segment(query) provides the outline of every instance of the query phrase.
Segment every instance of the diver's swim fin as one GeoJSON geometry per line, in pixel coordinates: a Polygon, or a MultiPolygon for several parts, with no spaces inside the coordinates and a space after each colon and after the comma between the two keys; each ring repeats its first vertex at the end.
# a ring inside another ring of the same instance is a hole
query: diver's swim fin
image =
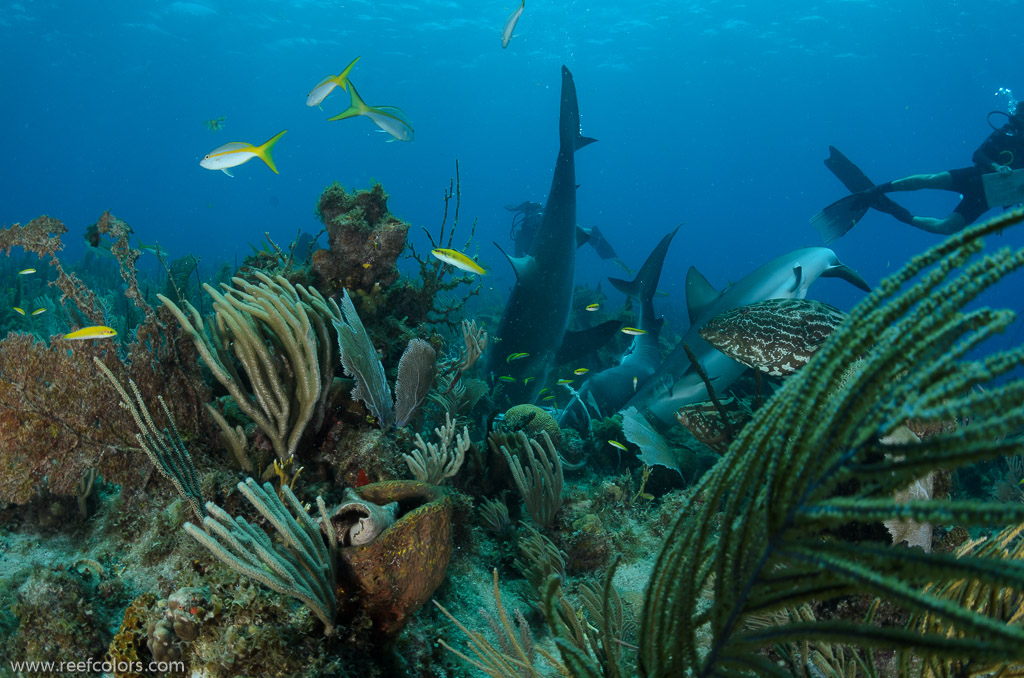
{"type": "Polygon", "coordinates": [[[868,199],[857,195],[876,186],[864,172],[833,146],[829,146],[830,156],[824,160],[824,164],[843,184],[853,195],[847,196],[826,207],[812,218],[811,222],[819,231],[826,243],[830,242],[848,232],[866,213],[869,207],[887,213],[902,221],[909,214],[904,208],[881,192],[868,199]]]}
{"type": "Polygon", "coordinates": [[[871,202],[858,192],[844,197],[828,206],[811,218],[810,223],[818,230],[826,244],[848,232],[866,213],[871,206],[871,202]]]}
{"type": "Polygon", "coordinates": [[[826,166],[844,185],[852,193],[858,193],[872,188],[874,184],[865,174],[842,153],[833,146],[829,146],[830,156],[823,161],[826,166]]]}

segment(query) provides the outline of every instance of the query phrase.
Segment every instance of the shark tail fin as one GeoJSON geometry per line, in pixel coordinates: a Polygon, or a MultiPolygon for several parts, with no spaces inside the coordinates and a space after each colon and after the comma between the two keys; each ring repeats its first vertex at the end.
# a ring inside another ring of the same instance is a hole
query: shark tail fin
{"type": "Polygon", "coordinates": [[[679,227],[678,226],[663,237],[657,246],[653,249],[632,282],[616,278],[609,278],[609,282],[620,292],[642,302],[650,302],[655,295],[668,248],[679,227]]]}

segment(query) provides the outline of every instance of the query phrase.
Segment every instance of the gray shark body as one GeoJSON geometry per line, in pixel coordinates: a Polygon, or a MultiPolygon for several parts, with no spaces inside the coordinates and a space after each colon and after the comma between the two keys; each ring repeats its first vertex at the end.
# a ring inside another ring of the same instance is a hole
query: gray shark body
{"type": "Polygon", "coordinates": [[[580,400],[572,400],[558,418],[562,427],[569,424],[580,425],[585,424],[584,406],[589,408],[594,417],[610,416],[619,410],[637,390],[639,384],[645,383],[655,372],[661,361],[659,334],[663,322],[654,312],[653,301],[668,248],[677,231],[678,227],[663,238],[650,254],[632,282],[613,278],[608,279],[619,291],[639,302],[638,327],[644,333],[636,336],[618,364],[595,374],[584,384],[579,393],[580,400]]]}
{"type": "Polygon", "coordinates": [[[741,306],[769,299],[788,298],[804,298],[810,285],[820,277],[841,277],[867,292],[871,289],[860,276],[839,261],[831,249],[820,247],[800,249],[773,259],[722,292],[716,291],[697,270],[691,267],[687,276],[687,302],[690,319],[690,328],[673,351],[627,403],[641,411],[648,411],[661,426],[675,424],[675,413],[681,406],[709,399],[705,384],[690,362],[683,347],[684,343],[689,347],[719,393],[730,386],[747,368],[714,348],[698,335],[698,331],[708,321],[723,312],[741,306]]]}
{"type": "Polygon", "coordinates": [[[516,274],[516,279],[496,333],[497,341],[491,350],[488,362],[488,372],[501,380],[503,394],[512,403],[532,403],[542,388],[566,336],[572,300],[577,242],[576,231],[576,184],[574,154],[578,149],[596,140],[581,136],[576,90],[571,73],[563,65],[559,122],[559,150],[542,222],[525,257],[508,257],[516,274]]]}

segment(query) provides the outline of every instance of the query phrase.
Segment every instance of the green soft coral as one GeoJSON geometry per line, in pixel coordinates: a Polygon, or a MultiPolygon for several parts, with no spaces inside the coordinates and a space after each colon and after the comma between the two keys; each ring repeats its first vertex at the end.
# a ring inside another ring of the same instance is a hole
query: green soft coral
{"type": "Polygon", "coordinates": [[[1021,452],[1021,442],[1005,437],[1024,425],[1024,380],[999,380],[1024,363],[1024,347],[968,358],[970,351],[1014,322],[1014,314],[1005,310],[964,310],[981,292],[1024,264],[1024,249],[982,255],[982,237],[1024,220],[1024,212],[1018,211],[965,231],[917,257],[864,300],[806,368],[793,378],[758,412],[714,469],[703,477],[670,532],[657,561],[646,596],[640,634],[639,669],[643,676],[789,675],[761,651],[776,643],[811,641],[840,642],[861,647],[910,649],[924,656],[965,657],[998,663],[1019,656],[1024,630],[933,594],[926,588],[961,579],[1024,591],[1024,566],[1019,562],[974,555],[960,556],[839,541],[826,535],[830,529],[853,522],[897,518],[944,524],[1003,526],[1024,520],[1024,505],[932,500],[896,503],[893,493],[930,471],[1021,452]],[[885,597],[913,613],[934,615],[958,630],[954,635],[835,620],[746,627],[752,616],[853,593],[885,597]],[[970,425],[914,443],[891,447],[879,441],[910,418],[934,421],[970,418],[970,425]],[[843,377],[849,366],[860,358],[859,371],[843,377]]]}

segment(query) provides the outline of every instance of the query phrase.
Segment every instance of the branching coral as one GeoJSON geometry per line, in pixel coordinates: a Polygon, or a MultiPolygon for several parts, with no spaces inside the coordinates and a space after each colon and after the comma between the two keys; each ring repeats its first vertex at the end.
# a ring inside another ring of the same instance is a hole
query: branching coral
{"type": "Polygon", "coordinates": [[[274,280],[258,273],[260,285],[252,285],[238,278],[234,278],[236,289],[223,285],[223,295],[208,284],[203,286],[214,301],[215,316],[208,329],[197,309],[185,301],[188,316],[172,301],[162,295],[157,296],[175,316],[217,379],[230,393],[238,406],[268,437],[279,459],[284,460],[294,454],[308,426],[318,430],[323,421],[331,383],[339,358],[332,322],[341,318],[337,304],[324,299],[315,289],[292,285],[281,276],[274,280]]]}
{"type": "Polygon", "coordinates": [[[426,443],[418,432],[415,437],[416,450],[402,455],[416,480],[432,484],[439,484],[447,478],[453,477],[460,469],[465,457],[465,453],[470,447],[468,427],[464,427],[462,433],[457,434],[457,426],[447,414],[445,425],[434,431],[439,443],[426,443]]]}

